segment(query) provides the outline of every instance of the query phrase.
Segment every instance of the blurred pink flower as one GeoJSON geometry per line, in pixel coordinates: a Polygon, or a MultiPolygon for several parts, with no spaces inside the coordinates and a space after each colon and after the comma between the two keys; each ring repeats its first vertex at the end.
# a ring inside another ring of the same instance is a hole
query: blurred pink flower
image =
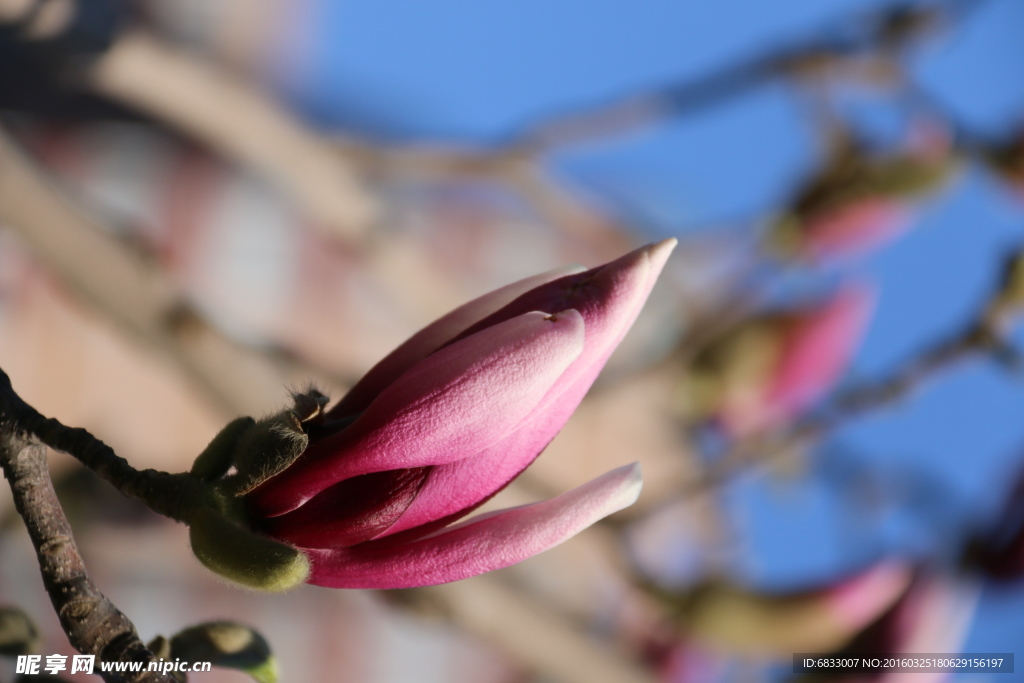
{"type": "MultiPolygon", "coordinates": [[[[977,587],[968,582],[962,582],[952,577],[918,571],[902,595],[883,613],[866,627],[845,647],[835,653],[837,657],[860,659],[864,656],[884,658],[917,653],[944,653],[952,656],[959,652],[977,602],[977,587]]],[[[831,678],[842,683],[866,683],[870,681],[880,681],[886,683],[941,683],[952,678],[953,674],[931,671],[875,671],[853,673],[831,678]]]]}
{"type": "Polygon", "coordinates": [[[726,431],[735,436],[741,436],[780,424],[793,418],[823,396],[842,376],[865,331],[874,303],[874,297],[869,289],[859,286],[849,286],[822,305],[800,313],[780,315],[770,321],[772,340],[771,356],[764,370],[759,377],[745,378],[724,390],[718,412],[718,419],[726,431]]]}
{"type": "Polygon", "coordinates": [[[447,526],[479,507],[521,473],[561,429],[637,316],[676,241],[668,239],[591,270],[565,269],[526,279],[474,300],[426,327],[381,361],[327,414],[328,424],[310,435],[311,445],[295,463],[245,496],[251,516],[266,534],[302,549],[311,562],[310,584],[351,588],[399,588],[450,582],[513,564],[560,543],[601,518],[633,503],[641,486],[638,464],[617,469],[550,501],[483,515],[454,526],[447,526]]]}
{"type": "Polygon", "coordinates": [[[882,156],[869,155],[855,146],[838,156],[798,192],[789,209],[778,220],[771,235],[773,242],[789,255],[813,261],[844,259],[860,256],[877,248],[897,237],[913,225],[920,202],[946,184],[957,164],[951,137],[946,129],[931,122],[920,122],[911,128],[902,150],[882,156]]]}
{"type": "Polygon", "coordinates": [[[874,250],[894,239],[909,228],[914,218],[912,208],[905,202],[881,196],[866,198],[858,202],[836,207],[827,212],[809,215],[804,221],[805,240],[804,249],[806,256],[817,261],[829,260],[838,257],[857,257],[874,250]]]}
{"type": "Polygon", "coordinates": [[[883,561],[826,585],[784,593],[761,593],[719,582],[711,582],[694,592],[682,615],[682,625],[689,642],[715,651],[752,656],[775,656],[801,652],[829,652],[843,647],[863,629],[881,616],[903,595],[914,573],[904,562],[883,561]]]}

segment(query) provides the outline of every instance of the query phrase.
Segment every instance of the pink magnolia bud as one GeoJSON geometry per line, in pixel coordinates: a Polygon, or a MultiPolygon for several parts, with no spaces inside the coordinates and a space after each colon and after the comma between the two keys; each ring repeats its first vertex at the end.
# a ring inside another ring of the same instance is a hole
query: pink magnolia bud
{"type": "Polygon", "coordinates": [[[758,593],[716,582],[706,585],[697,591],[683,616],[685,631],[690,638],[719,650],[748,655],[783,655],[795,652],[831,652],[842,647],[889,609],[906,590],[912,577],[911,569],[903,563],[883,562],[830,584],[808,590],[770,594],[758,593]]]}
{"type": "MultiPolygon", "coordinates": [[[[865,628],[843,648],[834,653],[837,658],[888,657],[913,656],[917,653],[946,653],[953,655],[959,652],[977,600],[977,587],[951,577],[918,570],[907,588],[891,606],[865,628]]],[[[898,672],[884,672],[880,670],[832,677],[828,680],[850,683],[877,681],[884,683],[939,683],[950,679],[951,675],[947,673],[908,671],[898,672]]]]}
{"type": "Polygon", "coordinates": [[[798,192],[789,210],[778,219],[769,238],[784,253],[806,260],[817,261],[856,257],[871,251],[894,239],[911,226],[921,200],[945,186],[957,165],[948,134],[931,126],[920,126],[914,130],[905,150],[883,157],[872,157],[856,149],[835,161],[798,192]]]}
{"type": "Polygon", "coordinates": [[[913,212],[909,203],[891,197],[875,196],[864,198],[858,201],[834,206],[825,211],[815,212],[803,217],[800,228],[804,234],[801,248],[805,256],[814,261],[830,260],[837,257],[855,257],[872,251],[886,244],[906,231],[914,220],[913,212]]]}
{"type": "Polygon", "coordinates": [[[799,312],[769,315],[742,325],[699,356],[695,363],[696,387],[705,391],[696,399],[705,403],[699,408],[707,415],[715,418],[726,432],[735,437],[742,437],[783,423],[793,418],[823,396],[842,375],[866,327],[873,304],[873,295],[866,287],[850,286],[819,306],[799,312]]]}
{"type": "Polygon", "coordinates": [[[639,313],[676,241],[669,240],[634,251],[611,263],[583,272],[561,270],[524,280],[470,302],[420,331],[374,367],[327,415],[327,425],[310,433],[310,447],[289,467],[245,495],[248,509],[257,526],[267,535],[301,549],[311,561],[310,583],[331,587],[393,588],[429,585],[457,580],[516,563],[563,541],[599,519],[633,503],[641,486],[638,464],[620,468],[550,501],[485,515],[448,527],[494,496],[531,463],[563,426],[639,313]]]}

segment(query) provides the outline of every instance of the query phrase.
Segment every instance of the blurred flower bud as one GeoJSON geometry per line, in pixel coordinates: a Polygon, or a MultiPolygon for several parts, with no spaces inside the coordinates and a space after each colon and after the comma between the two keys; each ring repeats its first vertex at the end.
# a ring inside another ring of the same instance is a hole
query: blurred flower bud
{"type": "MultiPolygon", "coordinates": [[[[912,655],[916,653],[945,653],[951,655],[958,653],[976,603],[977,593],[975,587],[957,581],[950,577],[918,572],[902,595],[882,614],[859,633],[848,645],[833,653],[838,657],[858,657],[866,655],[883,658],[887,656],[912,655]]],[[[801,678],[802,683],[814,681],[842,681],[850,683],[875,680],[937,683],[949,679],[949,674],[928,672],[892,673],[879,669],[855,674],[820,671],[801,678]]]]}
{"type": "Polygon", "coordinates": [[[29,654],[36,651],[40,643],[40,636],[33,622],[24,611],[15,607],[2,607],[0,611],[0,655],[13,656],[29,654]]]}
{"type": "Polygon", "coordinates": [[[278,679],[277,663],[266,641],[259,633],[247,626],[229,621],[216,621],[200,624],[183,630],[170,639],[168,658],[190,662],[210,662],[213,666],[244,671],[259,683],[276,683],[278,679]]]}
{"type": "Polygon", "coordinates": [[[688,636],[717,650],[747,655],[787,655],[797,652],[829,652],[841,648],[866,626],[887,610],[905,591],[913,574],[906,565],[894,563],[881,563],[855,575],[818,589],[782,594],[762,594],[715,582],[699,588],[688,601],[682,616],[684,630],[688,636]]]}
{"type": "Polygon", "coordinates": [[[884,156],[870,156],[857,148],[838,158],[799,190],[787,210],[776,221],[769,234],[769,244],[787,256],[816,261],[853,257],[871,251],[899,235],[911,225],[916,209],[921,200],[942,188],[952,176],[959,160],[952,152],[947,135],[922,130],[919,142],[912,143],[907,150],[884,156]]]}
{"type": "MultiPolygon", "coordinates": [[[[173,660],[171,649],[170,641],[163,636],[158,635],[149,642],[146,646],[153,654],[157,658],[163,660],[173,660]]],[[[178,683],[187,683],[187,675],[183,672],[172,671],[167,673],[172,679],[178,683]]]]}
{"type": "Polygon", "coordinates": [[[848,286],[823,303],[802,311],[770,314],[744,322],[708,347],[695,358],[684,388],[684,411],[699,419],[714,419],[732,437],[742,437],[783,423],[793,418],[823,396],[842,375],[866,328],[874,300],[872,292],[863,286],[848,286]]]}

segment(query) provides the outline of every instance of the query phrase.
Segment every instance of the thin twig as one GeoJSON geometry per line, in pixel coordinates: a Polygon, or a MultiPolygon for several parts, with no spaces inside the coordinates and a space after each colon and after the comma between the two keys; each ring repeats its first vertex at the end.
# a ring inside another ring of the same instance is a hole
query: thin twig
{"type": "Polygon", "coordinates": [[[45,445],[74,457],[125,495],[142,501],[157,513],[180,522],[186,522],[190,514],[185,501],[197,501],[199,480],[187,474],[171,474],[151,469],[137,470],[111,448],[84,429],[67,427],[54,418],[46,418],[25,402],[13,391],[9,377],[0,368],[0,391],[3,401],[4,413],[13,416],[19,428],[30,433],[45,445]]]}
{"type": "Polygon", "coordinates": [[[814,34],[827,36],[783,46],[691,80],[682,79],[638,93],[632,93],[571,111],[545,115],[523,126],[508,138],[503,148],[539,154],[553,148],[632,130],[685,114],[691,114],[743,94],[773,78],[791,76],[798,78],[817,75],[830,68],[840,66],[854,58],[875,54],[884,58],[897,58],[899,50],[936,27],[922,18],[928,12],[951,20],[962,21],[967,15],[967,4],[980,5],[982,0],[947,0],[922,7],[910,9],[888,6],[844,16],[814,34]]]}

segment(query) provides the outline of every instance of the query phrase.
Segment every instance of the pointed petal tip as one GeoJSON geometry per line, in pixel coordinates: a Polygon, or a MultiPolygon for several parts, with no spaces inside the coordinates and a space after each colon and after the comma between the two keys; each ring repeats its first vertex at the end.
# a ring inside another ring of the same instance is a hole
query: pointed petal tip
{"type": "Polygon", "coordinates": [[[607,514],[611,514],[630,506],[637,501],[642,490],[643,483],[641,466],[639,462],[634,463],[618,468],[607,473],[597,479],[605,479],[610,487],[615,487],[619,489],[616,502],[621,505],[607,514]]]}
{"type": "Polygon", "coordinates": [[[678,244],[678,239],[673,237],[649,245],[644,248],[653,268],[659,271],[664,265],[667,260],[678,244]]]}
{"type": "Polygon", "coordinates": [[[659,252],[671,253],[678,244],[678,239],[674,237],[670,237],[658,242],[652,243],[645,248],[652,254],[659,252]]]}

